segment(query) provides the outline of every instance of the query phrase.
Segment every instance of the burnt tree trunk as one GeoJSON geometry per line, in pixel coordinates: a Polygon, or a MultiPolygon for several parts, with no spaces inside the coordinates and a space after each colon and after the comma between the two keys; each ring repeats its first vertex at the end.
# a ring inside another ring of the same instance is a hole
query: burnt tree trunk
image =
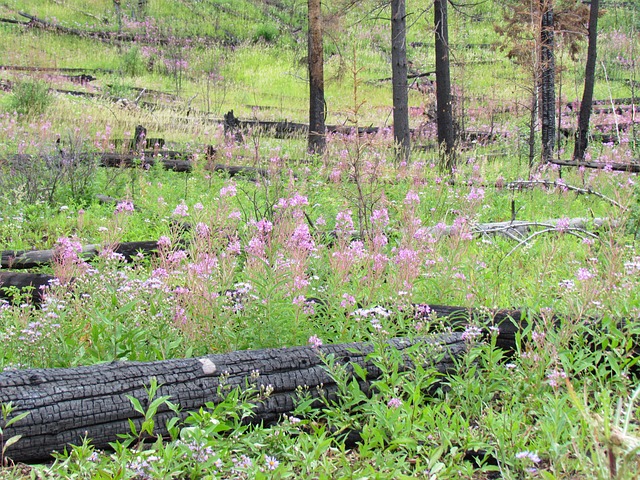
{"type": "Polygon", "coordinates": [[[554,47],[554,29],[553,0],[540,0],[541,17],[540,46],[540,57],[541,79],[540,77],[542,128],[542,161],[545,162],[552,160],[555,146],[555,70],[554,47]]]}
{"type": "Polygon", "coordinates": [[[599,0],[591,0],[589,22],[587,59],[585,69],[585,81],[583,95],[579,113],[578,124],[578,128],[576,132],[573,159],[576,161],[583,161],[585,152],[588,144],[588,135],[595,82],[595,75],[597,55],[597,25],[599,10],[599,0]]]}
{"type": "MultiPolygon", "coordinates": [[[[529,125],[529,135],[528,139],[529,155],[528,162],[529,160],[529,170],[533,169],[535,162],[536,127],[538,115],[538,92],[536,87],[534,86],[531,97],[531,105],[529,125]]],[[[535,78],[536,76],[534,72],[534,84],[535,86],[535,78]]]]}
{"type": "Polygon", "coordinates": [[[454,128],[452,108],[448,30],[447,0],[434,0],[435,42],[436,90],[437,116],[437,132],[441,155],[441,166],[451,172],[455,166],[454,135],[454,128]]]}
{"type": "Polygon", "coordinates": [[[322,154],[326,148],[325,125],[325,115],[326,107],[324,95],[323,50],[323,23],[320,0],[308,0],[308,58],[310,106],[309,113],[308,152],[322,154]]]}
{"type": "MultiPolygon", "coordinates": [[[[317,398],[322,394],[329,400],[335,399],[336,384],[324,367],[323,356],[334,355],[338,363],[363,366],[367,372],[367,380],[360,382],[366,392],[369,382],[379,377],[381,372],[367,356],[373,349],[372,344],[354,343],[322,346],[317,349],[305,347],[243,351],[197,358],[162,361],[148,363],[122,362],[64,369],[42,369],[7,371],[0,373],[0,403],[12,402],[15,407],[13,414],[30,413],[26,418],[5,429],[5,438],[22,435],[20,441],[8,448],[6,455],[15,462],[35,462],[51,460],[51,453],[82,442],[86,436],[96,448],[105,449],[122,434],[130,431],[129,418],[140,428],[142,418],[133,408],[128,395],[135,397],[145,406],[148,400],[145,388],[154,377],[159,386],[157,396],[170,396],[170,401],[180,405],[183,417],[210,402],[217,404],[223,400],[219,389],[223,384],[244,389],[249,381],[259,388],[273,388],[270,396],[256,403],[252,422],[274,422],[293,411],[298,388],[307,386],[310,394],[317,398]]],[[[402,351],[419,342],[443,350],[426,362],[443,373],[453,368],[453,359],[462,355],[467,349],[460,332],[421,340],[391,339],[388,346],[402,351]]],[[[155,416],[156,434],[166,436],[165,422],[176,415],[163,403],[155,416]]],[[[404,369],[412,366],[407,358],[404,369]]]]}
{"type": "Polygon", "coordinates": [[[396,150],[396,158],[397,162],[408,160],[410,151],[410,132],[408,112],[408,90],[407,79],[408,71],[406,49],[406,0],[392,0],[391,7],[392,64],[393,115],[394,131],[394,139],[396,150]]]}

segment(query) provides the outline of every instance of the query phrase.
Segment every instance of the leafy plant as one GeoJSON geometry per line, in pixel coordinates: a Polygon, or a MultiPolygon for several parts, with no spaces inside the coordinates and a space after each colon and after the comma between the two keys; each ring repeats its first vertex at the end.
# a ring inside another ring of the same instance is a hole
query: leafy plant
{"type": "Polygon", "coordinates": [[[9,110],[25,116],[35,116],[44,113],[52,102],[53,98],[49,90],[49,85],[43,81],[39,80],[24,80],[19,82],[13,87],[13,91],[9,103],[9,110]]]}
{"type": "Polygon", "coordinates": [[[6,456],[6,452],[8,448],[18,442],[22,437],[22,435],[15,435],[9,438],[5,438],[5,432],[7,428],[25,418],[31,413],[29,412],[23,412],[12,417],[11,415],[15,408],[12,402],[0,404],[0,406],[2,417],[2,425],[0,428],[0,469],[8,464],[8,460],[6,456]]]}

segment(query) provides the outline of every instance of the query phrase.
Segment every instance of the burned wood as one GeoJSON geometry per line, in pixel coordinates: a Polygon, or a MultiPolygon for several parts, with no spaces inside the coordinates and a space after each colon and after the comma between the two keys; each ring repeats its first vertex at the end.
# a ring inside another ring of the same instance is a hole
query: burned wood
{"type": "Polygon", "coordinates": [[[269,174],[268,170],[260,168],[245,166],[232,166],[220,164],[214,164],[213,170],[217,172],[223,172],[227,174],[231,177],[240,176],[253,180],[257,179],[259,177],[267,178],[269,174]]]}
{"type": "Polygon", "coordinates": [[[80,72],[105,73],[114,73],[114,71],[109,69],[103,69],[99,68],[95,69],[91,68],[83,68],[79,67],[75,68],[49,67],[23,66],[0,65],[0,70],[15,71],[43,72],[65,72],[69,73],[80,72]]]}
{"type": "MultiPolygon", "coordinates": [[[[242,351],[197,358],[150,362],[121,362],[63,369],[10,370],[0,373],[0,403],[13,402],[14,414],[29,413],[24,419],[7,428],[4,433],[9,437],[21,435],[21,440],[7,449],[6,455],[15,462],[37,462],[49,460],[51,454],[89,438],[94,448],[105,449],[121,435],[130,431],[130,420],[139,428],[143,418],[133,407],[129,395],[143,403],[147,401],[147,387],[153,379],[158,383],[157,396],[168,396],[173,403],[181,406],[181,418],[209,403],[218,404],[224,400],[220,388],[222,384],[241,389],[254,388],[258,391],[271,390],[270,395],[254,400],[254,415],[246,421],[253,423],[273,423],[294,410],[298,389],[303,387],[316,401],[313,407],[322,407],[321,396],[329,402],[336,398],[337,385],[324,367],[324,358],[331,355],[353,375],[353,366],[358,365],[366,371],[365,379],[353,377],[365,392],[370,392],[370,384],[383,373],[368,356],[375,348],[369,343],[344,344],[242,351]]],[[[518,351],[519,338],[538,323],[546,329],[550,327],[562,328],[563,317],[549,313],[542,318],[537,313],[510,309],[487,309],[414,303],[408,313],[416,321],[423,321],[427,329],[440,323],[454,329],[452,333],[414,339],[396,338],[388,340],[386,348],[407,352],[414,347],[420,347],[423,366],[435,369],[446,376],[468,349],[463,332],[471,324],[480,326],[480,340],[495,336],[496,346],[510,355],[518,351]]],[[[165,422],[176,415],[166,404],[161,404],[155,418],[155,435],[166,437],[165,422]]],[[[592,330],[590,326],[600,325],[597,319],[588,319],[583,333],[587,348],[594,350],[602,348],[596,337],[602,327],[592,330]]],[[[405,371],[415,366],[410,355],[406,355],[399,369],[405,371]]],[[[635,355],[638,341],[635,337],[628,353],[635,355]]],[[[622,320],[617,323],[623,327],[626,321],[622,320]]]]}
{"type": "Polygon", "coordinates": [[[30,302],[36,305],[40,304],[43,299],[43,289],[49,286],[51,281],[56,277],[46,274],[41,274],[0,271],[0,303],[3,301],[14,301],[16,294],[20,296],[27,294],[30,302]]]}
{"type": "MultiPolygon", "coordinates": [[[[189,38],[167,37],[158,37],[160,36],[149,37],[145,34],[111,31],[101,31],[81,30],[64,26],[56,23],[49,22],[33,15],[28,14],[24,12],[18,12],[19,15],[30,20],[19,24],[27,28],[37,28],[80,37],[95,39],[104,42],[133,42],[151,44],[166,45],[170,43],[188,43],[192,40],[189,38]]],[[[198,43],[204,45],[212,45],[226,43],[214,38],[204,36],[198,38],[198,43]]],[[[233,42],[225,42],[231,44],[236,44],[233,42]]]]}
{"type": "MultiPolygon", "coordinates": [[[[412,74],[407,75],[407,79],[416,79],[428,77],[435,75],[435,71],[427,71],[429,72],[425,72],[412,74]]],[[[387,82],[392,81],[392,77],[388,77],[384,78],[371,81],[371,83],[378,82],[387,82]]]]}
{"type": "Polygon", "coordinates": [[[617,223],[606,218],[574,218],[572,219],[552,219],[545,221],[523,221],[515,220],[511,221],[474,224],[460,226],[448,225],[443,225],[427,228],[426,233],[438,238],[444,236],[450,236],[467,232],[472,235],[480,237],[490,235],[497,235],[506,237],[518,241],[524,238],[528,235],[535,229],[556,229],[566,231],[582,231],[586,232],[592,229],[599,229],[609,226],[615,226],[617,223]]]}
{"type": "Polygon", "coordinates": [[[578,167],[616,171],[631,173],[640,173],[640,163],[614,163],[592,162],[581,162],[557,160],[551,160],[549,163],[561,166],[578,167]]]}
{"type": "MultiPolygon", "coordinates": [[[[307,387],[310,395],[317,399],[322,395],[329,401],[336,398],[337,385],[324,367],[323,357],[331,355],[352,372],[352,365],[358,365],[367,370],[366,381],[359,380],[363,389],[368,392],[370,383],[383,374],[367,356],[373,351],[373,345],[364,343],[334,345],[242,351],[196,358],[141,363],[137,362],[117,362],[77,368],[24,370],[0,372],[0,403],[12,402],[15,408],[12,414],[29,413],[26,418],[5,429],[4,433],[8,438],[21,434],[21,440],[7,449],[6,456],[16,462],[48,461],[52,453],[81,442],[88,437],[95,448],[105,449],[122,434],[128,432],[130,419],[139,427],[143,418],[133,408],[128,396],[132,396],[144,403],[147,399],[146,387],[154,378],[159,386],[157,396],[168,395],[172,402],[180,405],[183,419],[189,411],[197,410],[209,402],[217,404],[223,400],[219,388],[223,385],[245,389],[248,383],[272,391],[268,397],[255,401],[254,415],[248,420],[257,423],[271,423],[294,410],[298,388],[307,387]]],[[[424,362],[443,373],[453,369],[453,360],[465,352],[466,346],[461,333],[440,335],[431,339],[408,340],[400,338],[388,340],[388,348],[404,351],[416,345],[431,353],[424,362]]],[[[177,415],[162,403],[155,418],[156,434],[166,436],[166,421],[177,415]]],[[[413,367],[408,357],[402,370],[413,367]]]]}
{"type": "MultiPolygon", "coordinates": [[[[1,268],[14,269],[28,269],[35,268],[53,263],[56,257],[56,249],[49,249],[47,250],[8,250],[0,252],[0,264],[1,268]]],[[[140,241],[136,242],[123,242],[118,244],[109,251],[121,256],[126,261],[130,261],[140,254],[149,255],[157,252],[157,241],[140,241]]],[[[82,251],[78,253],[81,258],[86,261],[90,261],[99,255],[105,248],[100,245],[88,245],[82,247],[82,251]]]]}
{"type": "Polygon", "coordinates": [[[149,168],[159,163],[166,169],[178,172],[191,172],[193,168],[192,162],[193,156],[185,152],[171,151],[161,151],[157,154],[153,151],[144,151],[139,154],[127,154],[103,153],[98,156],[100,166],[117,168],[121,167],[128,168],[140,167],[145,168],[149,168]]]}

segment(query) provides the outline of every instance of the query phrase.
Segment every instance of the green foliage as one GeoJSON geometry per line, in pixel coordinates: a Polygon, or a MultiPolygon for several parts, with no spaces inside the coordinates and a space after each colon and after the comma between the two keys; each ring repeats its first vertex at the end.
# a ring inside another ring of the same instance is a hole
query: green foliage
{"type": "Polygon", "coordinates": [[[0,429],[0,469],[7,465],[7,459],[5,456],[8,448],[19,441],[23,437],[20,435],[15,435],[5,439],[5,431],[12,425],[18,422],[28,416],[31,412],[23,412],[15,416],[11,416],[16,407],[10,402],[5,404],[0,404],[0,410],[2,415],[0,429]]]}
{"type": "Polygon", "coordinates": [[[121,59],[120,71],[124,75],[132,77],[136,77],[144,72],[145,68],[142,57],[141,56],[139,47],[135,46],[131,46],[126,52],[122,54],[121,59]]]}
{"type": "Polygon", "coordinates": [[[274,43],[277,39],[280,33],[277,27],[272,24],[267,23],[265,24],[261,24],[255,27],[255,31],[253,37],[254,42],[262,41],[268,43],[274,43]]]}
{"type": "Polygon", "coordinates": [[[43,81],[39,80],[24,80],[19,82],[13,87],[13,91],[9,103],[9,110],[25,116],[36,116],[44,113],[52,102],[53,98],[49,90],[49,85],[43,81]]]}
{"type": "MultiPolygon", "coordinates": [[[[250,426],[253,408],[266,399],[267,387],[253,374],[242,388],[220,387],[216,402],[180,416],[160,385],[152,384],[145,395],[130,397],[138,418],[109,454],[95,449],[88,438],[59,457],[54,465],[34,467],[33,476],[53,478],[482,478],[499,473],[506,478],[637,477],[637,391],[635,385],[637,322],[619,325],[618,318],[636,318],[640,303],[637,184],[623,173],[561,170],[563,181],[614,199],[629,211],[598,196],[550,186],[506,187],[510,181],[530,176],[516,125],[523,124],[521,80],[500,50],[465,45],[497,41],[490,24],[500,16],[495,1],[469,5],[465,15],[452,15],[450,28],[455,61],[454,74],[469,126],[507,132],[509,137],[489,145],[466,144],[459,170],[449,183],[434,170],[435,152],[415,149],[408,165],[393,165],[393,151],[385,131],[368,137],[331,135],[326,157],[307,157],[304,136],[283,139],[250,130],[239,145],[198,114],[236,108],[238,117],[303,121],[308,113],[302,33],[307,18],[297,2],[212,1],[175,3],[158,0],[133,13],[136,2],[123,2],[123,15],[147,23],[123,22],[123,33],[136,33],[150,43],[125,49],[89,39],[0,28],[0,39],[20,50],[41,52],[36,64],[77,67],[116,70],[113,78],[102,72],[91,86],[107,94],[100,100],[62,97],[27,126],[11,115],[0,117],[0,148],[29,162],[15,162],[11,154],[0,159],[0,245],[15,249],[52,248],[60,236],[103,247],[103,255],[88,267],[79,259],[42,269],[75,278],[73,284],[52,287],[42,308],[28,306],[29,295],[16,295],[14,304],[0,304],[0,369],[75,366],[115,360],[148,361],[249,349],[303,345],[315,334],[327,343],[363,341],[375,345],[366,368],[346,364],[342,359],[326,357],[326,369],[337,382],[335,399],[317,401],[301,386],[296,411],[276,425],[250,426]],[[435,371],[435,363],[444,353],[425,341],[402,354],[387,347],[388,338],[449,332],[446,319],[412,317],[410,305],[424,302],[481,307],[524,307],[544,318],[550,308],[564,318],[557,326],[548,321],[519,331],[516,353],[499,350],[496,337],[471,340],[448,372],[435,371]],[[168,140],[168,148],[197,152],[194,171],[186,175],[152,168],[101,169],[85,154],[128,136],[139,123],[168,140]],[[108,253],[120,241],[160,239],[170,242],[155,255],[127,263],[108,253]],[[534,221],[530,235],[474,235],[475,223],[510,220],[514,211],[517,219],[534,221]],[[268,170],[268,176],[251,178],[212,173],[200,145],[212,145],[218,150],[213,163],[244,164],[268,170]],[[621,222],[629,212],[630,222],[612,223],[595,233],[557,228],[546,221],[568,217],[607,217],[621,222]],[[138,98],[133,86],[147,88],[159,105],[150,113],[139,104],[112,104],[108,97],[138,98]],[[99,205],[92,196],[97,192],[135,203],[134,211],[116,213],[115,205],[99,205]],[[168,438],[159,439],[158,411],[175,410],[167,425],[168,438]],[[187,41],[208,35],[234,44],[226,47],[187,41]],[[338,228],[350,209],[353,225],[339,235],[338,228]],[[164,32],[171,32],[172,42],[157,48],[164,32]],[[364,381],[373,370],[382,374],[368,385],[364,381]],[[479,452],[474,462],[467,462],[468,452],[479,452]],[[346,450],[345,441],[355,439],[356,447],[346,450]]],[[[326,52],[328,123],[388,126],[389,105],[388,70],[388,22],[362,17],[362,7],[342,15],[329,9],[326,52]],[[356,45],[350,77],[345,76],[344,52],[346,43],[356,45]],[[357,25],[343,41],[340,25],[357,25]]],[[[636,75],[631,11],[615,6],[620,21],[605,13],[602,56],[611,80],[595,96],[629,96],[628,79],[636,75]]],[[[8,8],[25,10],[75,26],[86,1],[8,0],[8,8]]],[[[415,72],[432,71],[431,18],[418,15],[409,31],[409,50],[415,72]]],[[[418,145],[430,144],[428,114],[434,107],[429,84],[410,92],[418,145]]],[[[104,1],[81,19],[95,30],[116,29],[114,5],[104,1]]],[[[634,155],[625,144],[591,148],[592,160],[608,163],[634,155]]],[[[565,65],[567,85],[580,83],[580,63],[565,65]]],[[[558,181],[557,171],[546,167],[535,174],[549,181],[558,181]]],[[[4,469],[0,476],[20,479],[21,473],[4,469]]]]}

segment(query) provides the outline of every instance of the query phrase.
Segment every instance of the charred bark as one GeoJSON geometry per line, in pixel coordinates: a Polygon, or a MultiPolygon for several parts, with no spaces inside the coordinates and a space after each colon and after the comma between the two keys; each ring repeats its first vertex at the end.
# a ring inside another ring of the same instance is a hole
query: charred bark
{"type": "Polygon", "coordinates": [[[597,25],[599,10],[599,0],[591,0],[589,22],[589,28],[587,58],[585,69],[585,81],[583,95],[579,113],[578,126],[576,133],[573,159],[576,161],[583,161],[585,152],[588,145],[588,137],[589,125],[592,107],[594,86],[595,86],[595,75],[597,55],[597,25]]]}
{"type": "Polygon", "coordinates": [[[191,161],[192,155],[184,152],[168,151],[164,151],[156,155],[154,151],[145,151],[138,154],[124,154],[106,153],[99,155],[100,166],[107,167],[124,167],[129,168],[138,167],[149,168],[153,166],[159,162],[165,169],[177,172],[191,172],[193,167],[191,161]]]}
{"type": "Polygon", "coordinates": [[[448,38],[448,27],[447,0],[434,0],[435,45],[437,123],[437,130],[438,142],[442,155],[441,164],[444,169],[452,171],[455,166],[455,142],[452,106],[450,71],[450,62],[448,38]]]}
{"type": "Polygon", "coordinates": [[[308,60],[309,82],[309,118],[308,151],[312,153],[322,154],[326,147],[325,124],[326,105],[324,96],[323,45],[323,23],[320,0],[308,0],[308,60]]]}
{"type": "MultiPolygon", "coordinates": [[[[367,370],[367,379],[359,383],[368,391],[369,382],[379,377],[381,372],[366,356],[373,351],[372,345],[365,343],[320,346],[319,348],[305,347],[243,351],[197,358],[142,363],[134,362],[118,362],[87,367],[7,371],[0,373],[0,403],[12,402],[15,407],[14,414],[30,412],[26,418],[5,429],[6,438],[22,434],[21,440],[7,449],[6,456],[16,462],[50,461],[52,452],[59,452],[73,444],[80,444],[87,437],[96,448],[109,449],[109,443],[118,440],[117,435],[130,432],[129,418],[140,428],[142,417],[133,408],[128,395],[135,397],[144,405],[147,400],[146,387],[154,377],[159,385],[157,396],[167,395],[182,408],[182,417],[210,402],[217,404],[223,400],[219,389],[223,384],[244,389],[252,381],[257,388],[273,388],[270,397],[256,403],[252,423],[270,423],[293,411],[298,388],[307,387],[310,394],[317,399],[322,395],[329,400],[335,399],[336,383],[324,368],[323,356],[333,355],[340,364],[359,365],[367,370]]],[[[453,359],[463,354],[466,349],[461,333],[420,340],[391,339],[388,346],[402,351],[418,343],[424,344],[426,349],[433,348],[432,358],[426,362],[443,373],[453,368],[453,359]]],[[[166,435],[165,421],[177,415],[163,403],[155,416],[156,434],[166,435]]],[[[412,368],[408,358],[403,369],[412,368]]]]}
{"type": "MultiPolygon", "coordinates": [[[[50,249],[48,250],[8,250],[0,252],[0,267],[11,269],[28,269],[35,268],[53,263],[56,256],[56,249],[50,249]]],[[[125,261],[130,261],[140,253],[147,255],[157,252],[157,241],[141,241],[137,242],[124,242],[117,245],[113,248],[113,252],[122,256],[125,261]]],[[[83,247],[79,256],[85,260],[89,261],[100,254],[103,249],[101,245],[88,245],[83,247]]],[[[0,275],[0,284],[2,278],[0,275]]]]}
{"type": "Polygon", "coordinates": [[[555,69],[554,46],[554,25],[553,0],[540,0],[540,6],[542,18],[541,24],[540,39],[541,79],[540,77],[542,129],[542,161],[545,162],[552,160],[555,147],[556,135],[555,130],[556,126],[555,121],[555,69]]]}
{"type": "Polygon", "coordinates": [[[408,160],[410,152],[410,133],[408,111],[408,90],[407,79],[408,71],[406,49],[406,0],[391,0],[392,69],[393,110],[394,138],[396,150],[396,158],[398,162],[408,160]]]}

